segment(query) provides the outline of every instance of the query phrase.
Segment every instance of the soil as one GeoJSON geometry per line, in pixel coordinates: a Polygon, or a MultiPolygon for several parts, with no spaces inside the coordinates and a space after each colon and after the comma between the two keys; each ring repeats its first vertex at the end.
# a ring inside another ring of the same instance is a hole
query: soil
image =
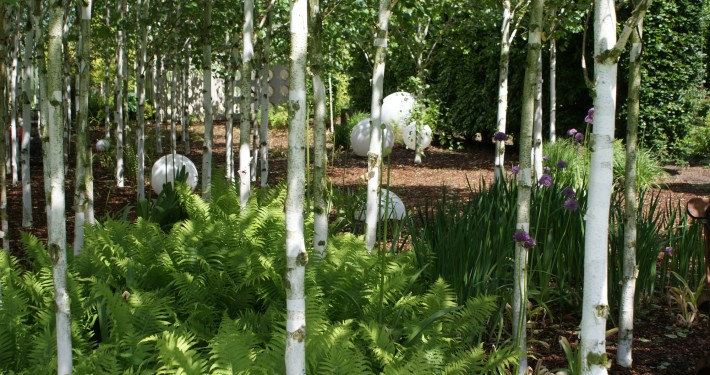
{"type": "MultiPolygon", "coordinates": [[[[492,162],[493,148],[491,143],[476,142],[467,144],[461,150],[450,150],[435,144],[427,149],[421,166],[413,165],[413,151],[396,147],[388,160],[390,187],[409,208],[423,205],[441,197],[444,191],[453,194],[464,194],[472,187],[476,190],[480,182],[487,183],[493,181],[492,162]]],[[[660,301],[637,312],[634,336],[634,369],[623,369],[613,363],[610,374],[694,374],[697,363],[706,360],[710,366],[710,321],[707,310],[690,329],[676,325],[676,312],[660,301]]],[[[531,344],[531,366],[539,366],[552,370],[567,367],[566,360],[558,343],[559,337],[565,337],[575,346],[578,340],[579,312],[558,311],[553,316],[541,321],[533,322],[529,336],[531,344]]],[[[32,180],[34,223],[30,228],[20,228],[22,215],[22,191],[20,185],[12,186],[12,177],[8,178],[8,205],[11,253],[23,257],[19,231],[29,232],[46,241],[46,213],[39,137],[34,133],[32,144],[31,172],[32,180]]],[[[100,221],[108,217],[134,217],[129,208],[136,203],[135,177],[127,175],[126,186],[122,188],[115,187],[114,166],[107,155],[96,154],[94,160],[95,217],[100,221]]],[[[666,167],[668,175],[661,180],[658,191],[666,198],[684,203],[693,196],[710,196],[710,169],[693,165],[681,167],[673,166],[666,167]]],[[[364,189],[365,184],[363,176],[366,170],[366,159],[343,151],[330,153],[329,176],[335,188],[364,189]]],[[[284,181],[286,176],[286,129],[275,129],[270,132],[270,185],[284,181]]],[[[70,155],[67,173],[66,207],[68,244],[73,242],[73,156],[70,155]]],[[[196,134],[202,134],[202,125],[192,126],[193,138],[190,151],[186,152],[178,140],[178,152],[186,154],[201,168],[202,140],[196,134]]],[[[215,128],[214,165],[223,166],[225,158],[224,123],[216,123],[215,128]]],[[[606,343],[611,361],[615,359],[615,336],[610,336],[606,343]]],[[[506,166],[514,165],[516,155],[507,155],[506,166]]],[[[163,147],[169,148],[169,136],[163,136],[163,147]]],[[[102,138],[102,132],[97,129],[94,139],[102,138]]],[[[153,151],[154,145],[147,144],[145,149],[153,151]]],[[[239,140],[237,128],[234,139],[239,140]]],[[[148,158],[147,166],[153,165],[148,158]]]]}

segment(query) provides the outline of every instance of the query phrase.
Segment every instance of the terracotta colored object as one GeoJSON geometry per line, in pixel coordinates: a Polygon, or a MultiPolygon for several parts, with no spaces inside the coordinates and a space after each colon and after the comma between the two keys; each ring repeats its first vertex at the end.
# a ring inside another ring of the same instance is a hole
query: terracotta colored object
{"type": "Polygon", "coordinates": [[[710,207],[710,198],[704,198],[696,197],[689,200],[687,204],[687,213],[693,218],[703,220],[704,224],[704,230],[703,230],[705,245],[706,283],[706,287],[710,287],[710,223],[708,220],[708,207],[710,207]]]}

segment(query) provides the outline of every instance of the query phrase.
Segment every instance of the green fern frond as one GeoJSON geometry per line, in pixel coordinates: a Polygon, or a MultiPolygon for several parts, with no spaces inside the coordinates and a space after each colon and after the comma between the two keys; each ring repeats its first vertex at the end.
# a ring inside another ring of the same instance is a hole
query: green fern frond
{"type": "Polygon", "coordinates": [[[198,351],[194,349],[195,343],[194,338],[190,333],[164,332],[160,334],[153,335],[144,340],[145,343],[154,342],[157,350],[157,361],[159,366],[158,373],[163,374],[170,374],[175,373],[189,375],[201,375],[207,373],[208,365],[207,361],[203,358],[198,351]]]}

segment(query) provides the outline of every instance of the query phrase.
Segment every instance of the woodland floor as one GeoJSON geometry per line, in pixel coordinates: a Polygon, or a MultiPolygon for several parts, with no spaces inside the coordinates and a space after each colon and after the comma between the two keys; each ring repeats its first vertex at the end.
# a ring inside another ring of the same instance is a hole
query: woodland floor
{"type": "MultiPolygon", "coordinates": [[[[413,152],[399,147],[393,150],[390,161],[390,187],[409,208],[431,202],[441,197],[444,187],[449,194],[466,193],[470,186],[477,188],[480,181],[492,182],[492,144],[478,142],[466,145],[463,150],[453,151],[434,145],[427,149],[423,166],[413,165],[413,152]]],[[[614,364],[609,372],[614,374],[694,374],[697,363],[706,358],[706,351],[710,352],[710,319],[705,315],[690,329],[683,329],[675,325],[675,311],[669,309],[662,300],[637,312],[634,348],[634,370],[623,369],[614,364]]],[[[574,344],[578,339],[579,311],[553,311],[553,316],[533,324],[533,332],[529,333],[533,366],[539,361],[550,370],[568,366],[558,342],[562,335],[574,344]]],[[[31,228],[20,228],[22,213],[21,187],[12,185],[12,178],[8,179],[8,204],[12,253],[21,257],[20,231],[24,230],[46,240],[46,218],[42,177],[42,162],[38,139],[35,133],[32,145],[32,180],[34,223],[31,228]]],[[[102,163],[100,154],[95,156],[94,163],[96,216],[98,220],[108,217],[120,217],[128,205],[135,204],[135,177],[127,174],[126,188],[115,188],[113,163],[102,163]]],[[[685,167],[667,166],[669,175],[663,179],[660,191],[664,197],[683,204],[691,197],[698,195],[710,196],[710,169],[693,165],[685,167]]],[[[334,186],[364,189],[363,175],[366,170],[366,159],[343,152],[330,155],[329,175],[334,186]]],[[[270,184],[286,180],[286,129],[277,129],[270,132],[270,184]]],[[[67,176],[67,243],[73,243],[73,173],[74,161],[70,160],[67,176]]],[[[216,123],[215,130],[214,162],[218,167],[225,164],[224,123],[216,123]]],[[[201,126],[194,126],[189,156],[200,170],[202,149],[201,126]]],[[[614,360],[616,336],[612,336],[607,340],[609,357],[614,360]]],[[[163,137],[163,147],[169,148],[169,137],[163,137]]],[[[182,142],[178,141],[178,152],[184,153],[182,142]]],[[[238,143],[238,128],[234,139],[238,143]]],[[[152,165],[152,160],[148,159],[146,165],[152,165]]],[[[95,140],[102,135],[97,131],[95,140]]]]}

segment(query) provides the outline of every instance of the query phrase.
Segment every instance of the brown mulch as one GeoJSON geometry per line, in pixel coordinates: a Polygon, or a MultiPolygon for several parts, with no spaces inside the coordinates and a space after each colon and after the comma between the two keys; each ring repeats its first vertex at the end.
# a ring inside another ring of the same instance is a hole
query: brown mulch
{"type": "MultiPolygon", "coordinates": [[[[470,186],[476,188],[481,181],[492,182],[492,145],[480,143],[467,144],[463,150],[451,150],[434,145],[427,149],[423,165],[417,166],[413,164],[413,152],[400,147],[394,149],[389,160],[389,175],[391,190],[401,197],[407,207],[419,206],[440,198],[445,188],[450,194],[466,193],[470,186]]],[[[634,349],[634,368],[630,370],[613,365],[610,374],[693,374],[697,362],[705,358],[706,350],[710,351],[710,321],[705,315],[689,330],[676,325],[675,311],[668,308],[662,300],[656,304],[637,312],[634,349]]],[[[550,370],[568,366],[558,342],[560,336],[564,336],[574,344],[577,340],[580,311],[558,311],[546,320],[533,322],[531,335],[531,366],[539,361],[550,370]]],[[[46,241],[46,216],[40,147],[36,133],[32,145],[31,173],[33,194],[34,224],[29,228],[20,228],[22,213],[21,186],[11,186],[12,179],[8,179],[8,208],[10,223],[11,253],[22,257],[19,232],[23,229],[46,241]]],[[[135,178],[127,175],[126,188],[115,187],[113,166],[99,163],[100,155],[96,155],[94,162],[95,211],[98,221],[108,217],[121,217],[126,207],[136,203],[135,178]]],[[[669,174],[659,191],[665,199],[678,200],[683,204],[691,197],[698,195],[710,196],[710,170],[700,166],[680,167],[667,167],[669,174]]],[[[334,187],[364,188],[362,176],[366,169],[366,160],[346,152],[330,154],[329,175],[334,187]]],[[[270,133],[270,184],[286,180],[286,130],[277,128],[270,133]]],[[[67,240],[71,244],[73,240],[73,158],[70,157],[66,186],[67,240]]],[[[218,166],[225,165],[224,123],[218,123],[215,128],[214,162],[218,166]]],[[[201,163],[202,143],[200,137],[195,137],[188,155],[200,169],[201,163]]],[[[614,335],[607,341],[609,357],[614,360],[616,339],[614,335]]],[[[169,147],[169,137],[164,137],[162,146],[169,147]]],[[[195,126],[193,134],[201,134],[201,126],[195,126]]],[[[178,141],[178,152],[184,153],[182,143],[178,141]]],[[[506,163],[509,167],[515,159],[514,154],[506,163]]],[[[238,129],[235,129],[234,141],[238,140],[238,129]]],[[[102,133],[97,130],[95,141],[102,133]]]]}

